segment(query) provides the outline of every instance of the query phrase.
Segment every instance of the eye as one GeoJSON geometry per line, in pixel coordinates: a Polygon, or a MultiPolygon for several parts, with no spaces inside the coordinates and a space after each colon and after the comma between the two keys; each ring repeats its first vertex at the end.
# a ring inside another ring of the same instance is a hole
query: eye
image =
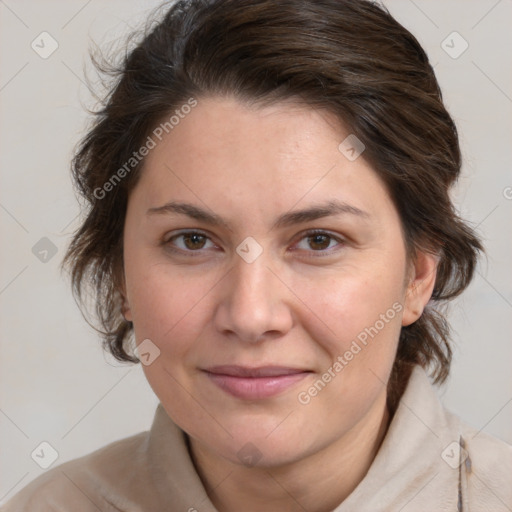
{"type": "MultiPolygon", "coordinates": [[[[163,241],[163,245],[170,251],[181,253],[201,253],[202,250],[210,249],[216,247],[207,234],[199,231],[188,231],[173,235],[163,241]]],[[[305,234],[294,247],[293,250],[299,249],[309,252],[323,253],[332,254],[334,246],[344,246],[344,240],[327,232],[320,230],[312,230],[305,233],[305,234]]]]}
{"type": "Polygon", "coordinates": [[[202,232],[194,231],[189,231],[187,232],[183,232],[170,237],[164,241],[164,245],[168,247],[172,250],[176,250],[184,252],[198,252],[203,249],[208,249],[207,243],[210,242],[211,246],[215,246],[208,236],[202,232]]]}
{"type": "Polygon", "coordinates": [[[306,233],[295,247],[301,250],[305,250],[309,252],[323,252],[332,253],[331,249],[337,245],[342,246],[345,242],[340,238],[335,236],[327,232],[319,230],[313,230],[306,233]]]}

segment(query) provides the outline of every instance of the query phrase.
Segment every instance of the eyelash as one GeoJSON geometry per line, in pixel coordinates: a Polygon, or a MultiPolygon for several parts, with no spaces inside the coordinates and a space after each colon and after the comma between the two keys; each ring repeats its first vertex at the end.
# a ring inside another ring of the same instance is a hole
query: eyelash
{"type": "MultiPolygon", "coordinates": [[[[178,238],[188,235],[199,235],[204,237],[211,242],[211,238],[204,232],[196,230],[191,230],[189,231],[184,231],[176,234],[169,238],[165,239],[162,243],[166,248],[168,250],[174,253],[183,254],[194,257],[196,256],[200,256],[203,249],[193,250],[187,249],[180,249],[172,246],[171,242],[178,238]]],[[[304,232],[297,244],[303,240],[316,235],[324,235],[337,242],[341,246],[345,245],[345,240],[326,231],[318,229],[315,229],[304,232]]],[[[321,253],[312,255],[310,257],[321,257],[328,256],[340,249],[334,250],[332,248],[316,251],[312,250],[306,252],[317,253],[321,253]]]]}

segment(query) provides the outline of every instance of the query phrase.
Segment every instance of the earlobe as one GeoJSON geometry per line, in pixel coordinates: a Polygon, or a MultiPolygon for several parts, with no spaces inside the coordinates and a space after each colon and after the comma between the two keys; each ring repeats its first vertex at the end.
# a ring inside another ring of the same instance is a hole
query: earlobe
{"type": "Polygon", "coordinates": [[[127,298],[126,289],[126,285],[125,280],[123,275],[122,283],[118,289],[122,300],[121,305],[121,314],[125,320],[131,322],[132,320],[132,315],[130,306],[127,298]]]}
{"type": "Polygon", "coordinates": [[[127,300],[123,299],[122,307],[121,308],[121,312],[125,320],[131,322],[132,320],[131,308],[130,308],[127,300]]]}
{"type": "Polygon", "coordinates": [[[439,256],[423,252],[417,252],[415,260],[411,263],[410,278],[409,283],[407,286],[404,302],[404,312],[402,318],[402,326],[406,326],[412,324],[420,318],[426,305],[431,298],[434,288],[436,279],[439,256]]]}

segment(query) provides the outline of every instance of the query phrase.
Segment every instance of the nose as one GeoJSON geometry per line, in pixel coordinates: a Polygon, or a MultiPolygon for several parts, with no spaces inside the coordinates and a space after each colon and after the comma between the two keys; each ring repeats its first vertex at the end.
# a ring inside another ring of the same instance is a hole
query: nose
{"type": "Polygon", "coordinates": [[[293,317],[289,301],[293,295],[279,277],[277,272],[271,268],[270,262],[264,253],[250,264],[236,254],[234,261],[234,265],[222,281],[221,296],[215,311],[214,322],[216,329],[224,335],[248,343],[257,343],[266,339],[280,337],[291,329],[293,322],[293,317]]]}

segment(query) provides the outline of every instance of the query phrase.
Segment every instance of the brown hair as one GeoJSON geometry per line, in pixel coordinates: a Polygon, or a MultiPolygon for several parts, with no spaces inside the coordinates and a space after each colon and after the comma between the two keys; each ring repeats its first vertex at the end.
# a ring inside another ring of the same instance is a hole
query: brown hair
{"type": "Polygon", "coordinates": [[[452,353],[449,341],[449,325],[440,310],[446,300],[459,295],[471,281],[481,244],[471,229],[457,216],[448,193],[460,173],[461,158],[456,127],[443,105],[441,92],[427,57],[417,40],[382,7],[364,0],[192,0],[175,2],[113,71],[116,81],[73,159],[73,176],[79,192],[87,204],[86,218],[74,235],[62,265],[70,268],[74,295],[84,304],[84,285],[92,285],[95,307],[105,345],[118,360],[138,361],[126,347],[134,328],[122,315],[123,244],[122,239],[127,200],[141,173],[143,159],[105,192],[104,184],[129,161],[159,122],[190,99],[214,95],[231,95],[241,100],[261,105],[291,98],[334,113],[366,146],[364,157],[386,183],[402,221],[409,256],[413,258],[418,248],[441,255],[432,299],[418,321],[402,329],[397,354],[388,387],[389,403],[396,403],[414,365],[430,366],[435,382],[443,382],[448,375],[452,353]]]}

